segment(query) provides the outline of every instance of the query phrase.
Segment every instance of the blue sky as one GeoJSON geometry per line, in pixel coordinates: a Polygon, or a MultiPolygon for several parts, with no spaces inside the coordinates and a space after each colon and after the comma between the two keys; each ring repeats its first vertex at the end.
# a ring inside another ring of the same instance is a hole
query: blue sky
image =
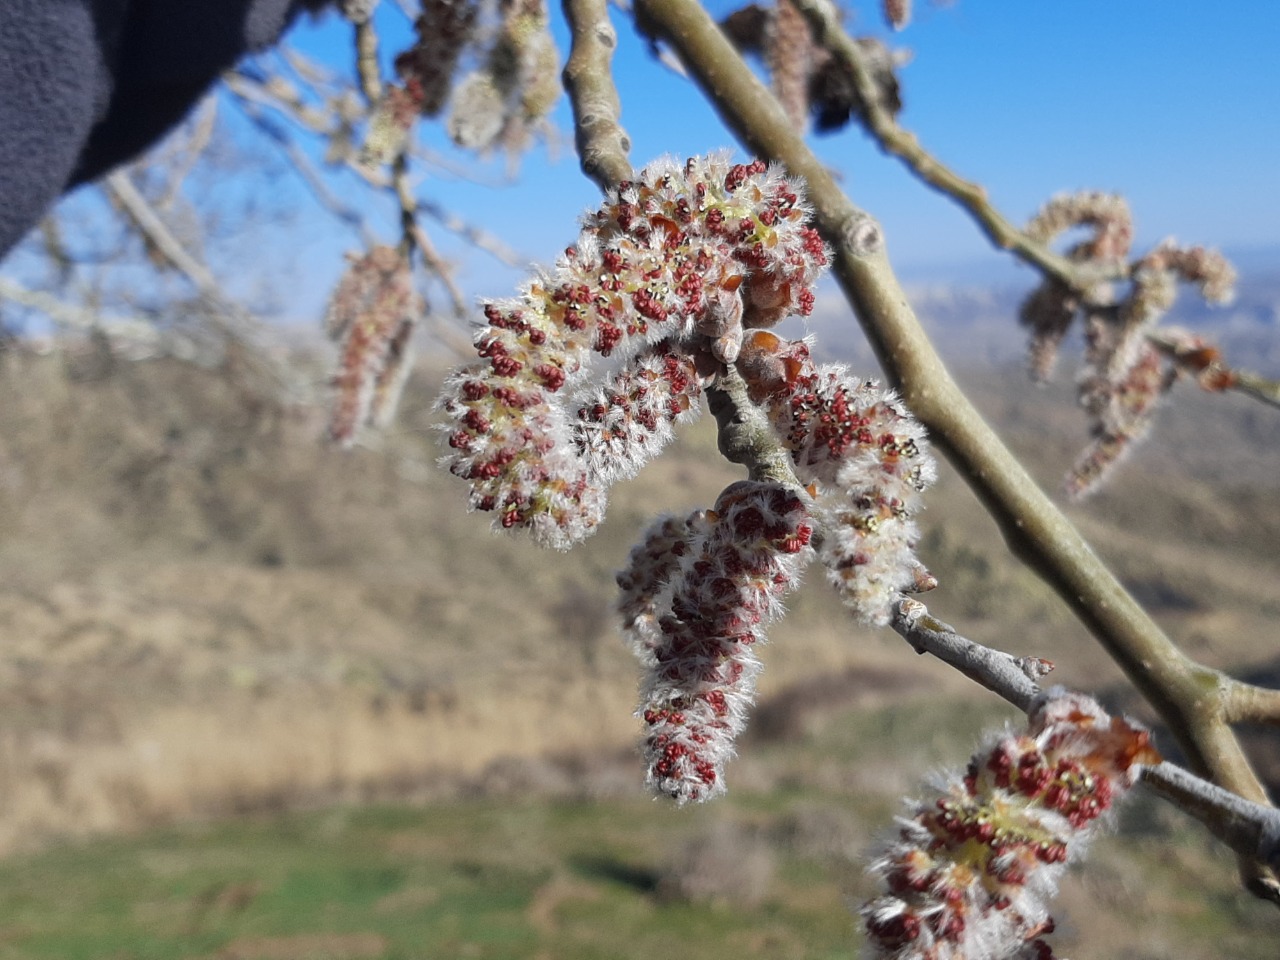
{"type": "MultiPolygon", "coordinates": [[[[899,120],[957,172],[985,183],[998,207],[1020,222],[1056,191],[1093,188],[1123,192],[1134,208],[1140,245],[1168,236],[1230,248],[1280,247],[1280,62],[1274,47],[1280,35],[1280,4],[1251,0],[1222,7],[1174,0],[1073,0],[1069,4],[1024,0],[961,0],[949,5],[918,4],[914,23],[891,38],[879,17],[878,4],[860,4],[853,22],[855,32],[876,34],[914,52],[902,74],[906,107],[899,120]]],[[[1001,263],[966,217],[947,200],[922,187],[856,129],[815,140],[822,158],[842,172],[852,198],[883,220],[893,258],[906,276],[966,272],[1001,263]]],[[[422,190],[473,221],[486,223],[529,256],[545,261],[573,238],[575,217],[598,196],[566,150],[553,159],[541,145],[523,158],[516,182],[492,188],[447,179],[423,183],[422,190]]],[[[613,13],[622,38],[615,65],[626,127],[634,143],[632,161],[638,165],[666,152],[688,156],[734,143],[689,82],[656,64],[617,10],[613,13]]],[[[330,62],[349,57],[348,28],[334,17],[298,28],[292,40],[330,62]]],[[[503,295],[485,284],[514,282],[515,276],[476,254],[461,276],[469,293],[503,295]]],[[[404,23],[387,2],[380,17],[392,53],[404,23]]],[[[502,181],[504,161],[469,161],[502,181]]],[[[562,102],[554,118],[567,135],[570,128],[568,105],[562,102]]],[[[726,14],[734,5],[714,0],[712,13],[726,14]]],[[[562,24],[556,25],[563,51],[568,45],[562,24]]],[[[437,130],[427,137],[444,144],[437,130]]]]}
{"type": "MultiPolygon", "coordinates": [[[[915,54],[901,74],[906,106],[899,120],[957,172],[987,185],[997,206],[1020,222],[1056,191],[1092,188],[1122,192],[1134,208],[1140,247],[1168,236],[1240,251],[1280,252],[1280,14],[1280,2],[1241,0],[1225,6],[1174,0],[961,0],[945,5],[917,1],[915,22],[891,36],[880,20],[878,2],[856,6],[853,32],[874,34],[915,54]]],[[[1014,275],[1006,257],[991,250],[969,220],[951,202],[920,185],[894,160],[880,154],[860,129],[813,140],[822,158],[841,172],[850,195],[884,222],[892,258],[905,278],[964,283],[1014,275]]],[[[553,117],[565,136],[558,152],[540,144],[522,158],[515,179],[508,182],[503,157],[484,160],[454,151],[455,157],[489,181],[483,186],[440,173],[420,183],[420,192],[501,236],[532,260],[547,262],[574,237],[579,212],[599,201],[595,187],[581,175],[571,151],[569,105],[562,100],[553,117]]],[[[615,63],[625,125],[634,143],[632,159],[637,166],[664,153],[688,155],[734,145],[731,137],[689,82],[656,63],[620,11],[612,11],[621,39],[615,63]]],[[[264,231],[240,255],[241,268],[270,259],[281,317],[300,322],[316,316],[342,268],[341,253],[358,245],[354,235],[316,208],[301,185],[278,171],[265,193],[294,212],[286,222],[264,231]]],[[[426,222],[445,253],[457,263],[459,281],[469,297],[508,295],[522,276],[426,222]]],[[[300,23],[288,39],[338,69],[350,69],[350,25],[333,15],[300,23]]],[[[377,14],[387,59],[411,41],[408,23],[388,0],[377,14]]],[[[396,237],[390,201],[376,221],[389,242],[396,237]]],[[[437,124],[423,131],[428,143],[449,151],[447,139],[437,124]]],[[[711,0],[708,7],[719,17],[735,7],[727,0],[711,0]]],[[[552,3],[562,54],[569,42],[552,3]]]]}

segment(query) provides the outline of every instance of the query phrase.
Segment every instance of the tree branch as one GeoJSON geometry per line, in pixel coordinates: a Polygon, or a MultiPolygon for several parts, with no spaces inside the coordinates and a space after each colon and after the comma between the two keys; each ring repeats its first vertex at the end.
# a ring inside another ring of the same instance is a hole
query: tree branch
{"type": "Polygon", "coordinates": [[[125,170],[118,170],[103,180],[103,187],[119,205],[134,226],[171,266],[186,277],[211,307],[210,319],[215,327],[231,341],[245,345],[245,355],[260,376],[278,396],[297,398],[305,394],[296,377],[262,342],[260,326],[245,309],[227,298],[211,271],[188,252],[138,190],[125,170]]]}
{"type": "Polygon", "coordinates": [[[960,636],[951,626],[932,617],[923,602],[903,597],[895,606],[890,626],[920,654],[930,654],[1027,713],[1039,692],[1038,681],[1053,669],[1053,663],[1039,658],[1018,657],[984,646],[960,636]]]}
{"type": "Polygon", "coordinates": [[[1074,262],[1028,236],[1004,217],[989,201],[985,188],[972,181],[965,180],[925,150],[916,136],[902,128],[880,98],[871,68],[864,53],[842,27],[837,9],[829,0],[792,0],[809,21],[816,42],[830,52],[845,68],[853,82],[863,107],[867,127],[883,150],[899,159],[926,184],[955,200],[968,212],[995,246],[1012,252],[1044,273],[1056,277],[1076,290],[1086,290],[1108,280],[1122,278],[1127,273],[1120,263],[1104,267],[1074,262]]]}
{"type": "MultiPolygon", "coordinates": [[[[805,178],[819,231],[834,248],[834,271],[888,376],[902,392],[905,401],[996,519],[1011,550],[1051,585],[1166,720],[1194,767],[1247,799],[1266,803],[1266,794],[1224,720],[1221,696],[1222,674],[1194,662],[1177,649],[1110,572],[1052,501],[1042,492],[954,383],[911,309],[889,263],[879,224],[844,195],[827,170],[792,128],[784,112],[703,9],[692,0],[636,0],[636,15],[640,29],[671,44],[732,131],[757,155],[783,162],[791,173],[805,178]]],[[[1263,866],[1242,863],[1250,889],[1280,889],[1263,866]]]]}
{"type": "Polygon", "coordinates": [[[575,140],[583,172],[605,192],[632,175],[628,156],[631,144],[619,121],[621,105],[611,72],[612,55],[617,43],[617,35],[608,17],[607,0],[564,0],[564,10],[572,35],[571,52],[563,72],[564,84],[573,105],[575,124],[575,140]]]}

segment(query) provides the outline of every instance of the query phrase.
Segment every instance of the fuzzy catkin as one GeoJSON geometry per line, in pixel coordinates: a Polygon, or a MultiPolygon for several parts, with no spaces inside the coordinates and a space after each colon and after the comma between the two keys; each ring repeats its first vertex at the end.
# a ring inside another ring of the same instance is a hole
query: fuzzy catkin
{"type": "Polygon", "coordinates": [[[472,483],[471,507],[496,512],[499,527],[528,529],[539,542],[564,549],[590,534],[601,521],[607,484],[630,473],[668,437],[661,421],[697,415],[696,373],[687,360],[701,352],[724,355],[723,331],[731,327],[771,325],[789,314],[809,314],[813,303],[812,285],[827,262],[827,249],[810,225],[799,185],[761,162],[733,165],[720,155],[679,164],[661,160],[609,193],[604,205],[586,216],[581,234],[550,272],[527,283],[519,297],[487,304],[475,344],[481,359],[450,376],[439,404],[448,418],[449,470],[472,483]],[[592,356],[621,358],[630,384],[587,386],[592,356]],[[680,410],[645,408],[639,390],[665,392],[680,410]],[[645,354],[664,342],[669,352],[644,368],[645,354]]]}
{"type": "Polygon", "coordinates": [[[744,481],[730,486],[719,497],[713,511],[696,513],[682,524],[662,520],[632,554],[630,570],[619,579],[624,586],[624,606],[630,613],[631,643],[647,669],[638,714],[647,726],[643,748],[649,784],[655,791],[680,803],[705,800],[724,792],[724,765],[733,754],[733,742],[744,727],[760,664],[753,647],[765,639],[764,626],[782,613],[781,599],[797,585],[800,573],[813,555],[809,543],[813,530],[804,501],[795,493],[775,484],[744,481]],[[694,534],[686,539],[670,539],[674,533],[694,534]],[[645,587],[655,594],[640,602],[645,587]]]}
{"type": "Polygon", "coordinates": [[[326,333],[340,345],[339,363],[332,381],[336,391],[328,430],[331,441],[345,447],[351,445],[364,425],[385,426],[393,415],[408,371],[407,361],[411,338],[424,303],[413,287],[412,270],[406,257],[394,247],[378,246],[353,260],[331,297],[325,320],[326,333]]]}
{"type": "Polygon", "coordinates": [[[1054,930],[1048,907],[1067,863],[1079,859],[1109,810],[1135,784],[1140,765],[1160,761],[1145,729],[1122,718],[1109,716],[1093,699],[1058,688],[1041,695],[1030,711],[1026,733],[1001,735],[973,756],[964,774],[950,776],[936,799],[913,804],[896,837],[870,869],[887,890],[862,908],[863,922],[875,956],[886,960],[1052,960],[1053,952],[1044,937],[1054,930]]]}
{"type": "Polygon", "coordinates": [[[898,594],[915,588],[920,578],[913,547],[919,535],[913,517],[921,507],[921,492],[932,483],[937,471],[922,427],[893,393],[880,390],[875,382],[852,377],[841,364],[815,366],[803,341],[785,342],[765,330],[750,336],[740,365],[756,400],[763,403],[802,483],[814,484],[818,527],[822,534],[819,552],[830,582],[852,613],[862,622],[885,625],[898,594]]]}

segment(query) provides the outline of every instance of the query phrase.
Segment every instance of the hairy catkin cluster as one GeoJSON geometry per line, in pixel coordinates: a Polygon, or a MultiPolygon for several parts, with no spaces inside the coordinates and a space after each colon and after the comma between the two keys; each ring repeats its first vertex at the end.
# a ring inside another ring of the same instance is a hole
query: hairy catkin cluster
{"type": "Polygon", "coordinates": [[[1085,191],[1080,193],[1057,195],[1045,204],[1029,221],[1024,231],[1030,237],[1042,243],[1050,243],[1065,231],[1075,228],[1090,228],[1093,235],[1072,250],[1073,257],[1083,260],[1121,260],[1127,257],[1132,242],[1133,224],[1131,212],[1126,201],[1121,196],[1097,191],[1085,191]]]}
{"type": "MultiPolygon", "coordinates": [[[[1091,441],[1066,477],[1067,494],[1077,499],[1095,491],[1134,445],[1148,433],[1159,402],[1184,369],[1192,369],[1205,389],[1221,389],[1231,381],[1219,363],[1205,374],[1213,357],[1196,366],[1196,348],[1188,351],[1189,363],[1179,363],[1176,352],[1160,351],[1148,337],[1175,302],[1178,281],[1196,284],[1207,301],[1221,303],[1230,300],[1236,273],[1219,253],[1201,247],[1181,248],[1168,239],[1126,268],[1131,280],[1127,296],[1118,301],[1107,283],[1081,293],[1055,277],[1047,277],[1022,303],[1019,320],[1030,332],[1029,368],[1034,380],[1047,380],[1055,367],[1059,347],[1077,316],[1084,316],[1085,364],[1079,379],[1079,399],[1089,418],[1091,441]]],[[[1132,246],[1133,222],[1128,206],[1120,196],[1098,192],[1056,196],[1031,219],[1024,231],[1033,239],[1047,244],[1069,229],[1083,227],[1091,233],[1065,253],[1074,262],[1123,271],[1132,246]]]]}
{"type": "Polygon", "coordinates": [[[825,60],[830,55],[816,46],[807,20],[791,0],[776,0],[774,11],[769,21],[764,54],[773,90],[792,124],[799,132],[807,130],[810,109],[809,92],[810,79],[820,60],[825,60]]]}
{"type": "Polygon", "coordinates": [[[377,246],[353,260],[331,297],[325,320],[326,333],[340,346],[338,367],[332,379],[335,395],[329,427],[329,439],[342,446],[350,446],[363,426],[384,427],[393,416],[408,372],[411,337],[425,305],[413,286],[412,270],[406,256],[395,247],[377,246]]]}
{"type": "Polygon", "coordinates": [[[735,360],[744,327],[770,325],[792,313],[809,314],[813,301],[812,286],[827,261],[826,247],[810,225],[799,185],[761,163],[733,165],[720,155],[677,164],[662,160],[610,193],[602,207],[587,216],[577,243],[565,251],[552,272],[529,282],[518,298],[489,303],[475,342],[481,361],[457,371],[447,382],[440,404],[449,419],[449,470],[472,483],[471,507],[496,513],[500,527],[529,529],[541,543],[566,548],[591,533],[602,518],[606,485],[635,471],[668,437],[671,423],[698,415],[700,383],[695,361],[700,355],[713,365],[735,360]],[[622,366],[604,384],[586,384],[592,355],[621,359],[622,366]]]}
{"type": "Polygon", "coordinates": [[[706,800],[724,791],[723,765],[732,757],[734,740],[743,729],[760,665],[752,647],[765,640],[764,626],[781,613],[781,599],[797,585],[800,573],[812,557],[813,524],[802,496],[779,485],[744,481],[726,488],[711,511],[701,511],[684,520],[670,518],[659,521],[632,552],[628,569],[618,577],[623,591],[622,608],[629,639],[647,671],[638,712],[645,725],[644,753],[648,782],[655,791],[681,802],[706,800]]]}
{"type": "Polygon", "coordinates": [[[910,22],[912,10],[912,0],[882,0],[882,12],[887,25],[896,30],[904,29],[910,22]]]}
{"type": "MultiPolygon", "coordinates": [[[[1202,247],[1182,248],[1167,239],[1132,265],[1130,295],[1110,312],[1094,311],[1087,319],[1085,365],[1079,381],[1080,403],[1089,416],[1092,439],[1067,476],[1066,487],[1071,497],[1083,497],[1096,490],[1134,445],[1148,434],[1161,400],[1177,380],[1183,366],[1151,342],[1149,335],[1175,302],[1178,281],[1195,284],[1208,302],[1223,303],[1230,301],[1236,277],[1235,271],[1220,253],[1202,247]]],[[[1200,384],[1208,389],[1220,388],[1226,382],[1203,376],[1200,384]]]]}
{"type": "Polygon", "coordinates": [[[361,165],[375,167],[394,162],[406,151],[421,108],[422,89],[416,78],[410,77],[402,85],[388,84],[373,109],[358,158],[361,165]]]}
{"type": "MultiPolygon", "coordinates": [[[[1132,216],[1125,200],[1119,195],[1089,191],[1053,197],[1028,223],[1024,231],[1032,238],[1046,245],[1072,228],[1087,228],[1091,234],[1067,250],[1067,257],[1075,262],[1120,263],[1128,256],[1133,236],[1132,216]]],[[[1019,320],[1030,331],[1029,368],[1033,380],[1043,382],[1051,378],[1061,345],[1083,304],[1080,294],[1055,277],[1047,277],[1021,304],[1019,320]]]]}
{"type": "Polygon", "coordinates": [[[1051,960],[1053,951],[1042,938],[1054,930],[1048,907],[1066,863],[1079,858],[1106,813],[1135,783],[1139,766],[1160,761],[1146,730],[1124,719],[1109,716],[1093,699],[1058,689],[1043,695],[1032,708],[1026,733],[1004,735],[973,756],[964,775],[949,778],[937,799],[916,804],[886,852],[870,868],[887,890],[862,909],[865,929],[877,957],[893,960],[1051,960]]]}
{"type": "Polygon", "coordinates": [[[921,506],[921,494],[936,477],[936,465],[930,453],[924,429],[892,392],[881,391],[875,381],[856,379],[841,364],[815,366],[804,341],[783,341],[765,330],[748,338],[740,365],[755,400],[764,403],[779,438],[790,453],[797,477],[815,490],[815,514],[821,534],[819,553],[830,581],[853,614],[863,622],[883,625],[889,621],[893,603],[900,593],[915,590],[927,577],[913,555],[918,533],[913,517],[921,506]]]}
{"type": "Polygon", "coordinates": [[[548,115],[560,95],[559,54],[549,28],[549,18],[545,0],[500,0],[498,29],[480,65],[459,82],[455,91],[447,124],[450,135],[459,146],[484,152],[500,146],[514,153],[525,145],[533,128],[548,115]]]}

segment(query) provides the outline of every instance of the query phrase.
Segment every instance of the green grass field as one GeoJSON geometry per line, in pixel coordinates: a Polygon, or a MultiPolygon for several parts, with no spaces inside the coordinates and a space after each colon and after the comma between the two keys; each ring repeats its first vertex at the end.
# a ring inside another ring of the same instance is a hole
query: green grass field
{"type": "MultiPolygon", "coordinates": [[[[998,710],[948,703],[937,707],[954,721],[941,725],[918,709],[898,707],[840,717],[799,742],[747,745],[744,760],[781,771],[768,790],[743,789],[704,807],[679,809],[636,795],[598,800],[557,797],[462,798],[420,806],[347,807],[185,827],[66,846],[0,863],[0,958],[314,960],[346,958],[488,958],[492,960],[587,960],[591,958],[847,958],[857,956],[856,924],[846,905],[868,893],[859,862],[872,837],[888,828],[897,802],[892,790],[842,788],[897,761],[922,769],[964,747],[976,730],[998,719],[998,710]]],[[[1273,911],[1237,891],[1229,859],[1194,827],[1153,802],[1138,800],[1123,817],[1122,836],[1105,839],[1064,887],[1059,945],[1064,955],[1102,958],[1273,958],[1280,924],[1273,911]]]]}

